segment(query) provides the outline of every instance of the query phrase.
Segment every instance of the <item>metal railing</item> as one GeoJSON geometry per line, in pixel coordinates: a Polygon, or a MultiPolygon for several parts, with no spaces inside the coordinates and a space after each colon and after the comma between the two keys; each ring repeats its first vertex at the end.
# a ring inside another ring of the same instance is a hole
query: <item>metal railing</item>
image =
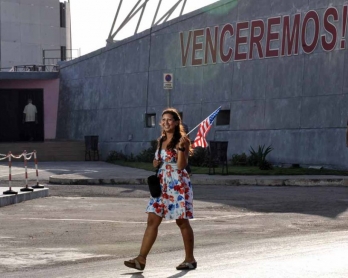
{"type": "Polygon", "coordinates": [[[56,64],[61,61],[69,61],[74,59],[80,57],[80,49],[67,49],[64,47],[60,48],[62,49],[46,49],[42,50],[43,54],[43,63],[44,65],[49,64],[56,64]]]}
{"type": "Polygon", "coordinates": [[[4,68],[0,68],[0,71],[11,72],[58,72],[59,70],[58,62],[63,61],[68,61],[80,57],[80,49],[66,49],[64,46],[60,49],[48,49],[42,50],[43,55],[42,60],[42,64],[18,65],[4,68]]]}
{"type": "Polygon", "coordinates": [[[11,72],[58,72],[59,70],[59,66],[57,65],[16,65],[18,66],[14,66],[7,71],[11,72]]]}

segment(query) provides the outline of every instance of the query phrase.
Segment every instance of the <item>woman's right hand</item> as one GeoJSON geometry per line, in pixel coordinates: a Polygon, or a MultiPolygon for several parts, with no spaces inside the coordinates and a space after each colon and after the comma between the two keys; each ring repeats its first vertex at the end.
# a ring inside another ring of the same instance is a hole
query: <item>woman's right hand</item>
{"type": "Polygon", "coordinates": [[[156,168],[158,168],[160,164],[160,161],[156,159],[154,159],[153,162],[153,166],[156,168]]]}

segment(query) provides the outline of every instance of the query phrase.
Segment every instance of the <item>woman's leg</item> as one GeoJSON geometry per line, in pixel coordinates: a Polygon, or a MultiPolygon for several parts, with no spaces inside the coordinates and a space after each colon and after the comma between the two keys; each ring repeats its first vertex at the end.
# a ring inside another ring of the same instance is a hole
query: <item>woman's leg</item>
{"type": "Polygon", "coordinates": [[[138,261],[142,263],[146,263],[146,258],[152,247],[157,237],[159,224],[160,225],[162,220],[163,219],[154,213],[148,213],[148,215],[147,226],[144,234],[140,251],[138,258],[137,256],[138,261]]]}
{"type": "Polygon", "coordinates": [[[185,252],[185,262],[189,262],[190,263],[195,262],[195,259],[193,254],[194,244],[194,234],[192,228],[188,219],[177,219],[176,222],[181,231],[182,236],[184,244],[185,252]]]}

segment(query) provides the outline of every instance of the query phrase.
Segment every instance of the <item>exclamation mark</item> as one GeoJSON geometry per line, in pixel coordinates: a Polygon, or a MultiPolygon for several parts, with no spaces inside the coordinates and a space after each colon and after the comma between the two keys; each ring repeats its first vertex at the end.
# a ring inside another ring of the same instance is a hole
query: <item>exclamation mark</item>
{"type": "Polygon", "coordinates": [[[345,49],[345,39],[347,23],[348,6],[344,5],[346,6],[343,6],[343,23],[342,34],[341,45],[341,49],[345,49]]]}

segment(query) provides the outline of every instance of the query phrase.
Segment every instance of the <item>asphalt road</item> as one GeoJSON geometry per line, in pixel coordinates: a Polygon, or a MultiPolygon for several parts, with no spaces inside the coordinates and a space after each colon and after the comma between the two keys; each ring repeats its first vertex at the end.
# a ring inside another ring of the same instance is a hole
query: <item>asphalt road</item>
{"type": "Polygon", "coordinates": [[[191,222],[195,233],[195,255],[198,262],[197,270],[189,272],[176,271],[174,267],[183,260],[183,247],[180,233],[174,222],[163,222],[160,228],[159,235],[154,247],[148,258],[146,269],[142,272],[134,271],[123,266],[123,261],[137,255],[146,223],[145,209],[148,195],[146,186],[113,186],[49,185],[51,197],[33,200],[0,208],[0,278],[29,277],[37,278],[50,277],[187,277],[307,277],[348,277],[347,255],[348,251],[348,187],[278,187],[256,186],[194,186],[195,219],[191,222]]]}

